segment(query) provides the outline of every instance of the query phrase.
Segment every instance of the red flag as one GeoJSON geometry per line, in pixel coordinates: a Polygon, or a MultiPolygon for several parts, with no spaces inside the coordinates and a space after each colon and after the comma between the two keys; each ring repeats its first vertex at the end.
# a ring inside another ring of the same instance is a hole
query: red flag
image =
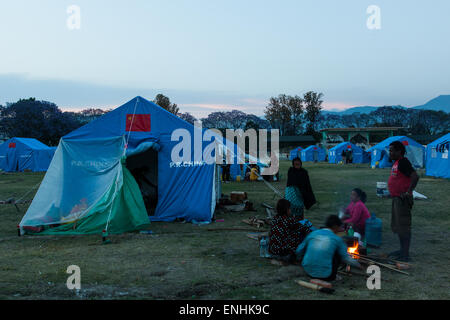
{"type": "Polygon", "coordinates": [[[16,148],[16,143],[12,142],[10,143],[9,144],[9,148],[16,148]]]}
{"type": "Polygon", "coordinates": [[[402,144],[406,146],[409,145],[409,142],[406,140],[401,142],[404,143],[402,144]]]}
{"type": "Polygon", "coordinates": [[[149,132],[151,131],[151,127],[150,114],[127,114],[126,117],[126,131],[143,132],[149,132]]]}

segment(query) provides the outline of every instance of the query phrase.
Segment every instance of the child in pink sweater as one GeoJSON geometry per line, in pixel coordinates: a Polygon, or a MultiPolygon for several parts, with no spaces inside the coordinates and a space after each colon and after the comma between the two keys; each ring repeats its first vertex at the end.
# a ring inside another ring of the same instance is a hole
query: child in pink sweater
{"type": "Polygon", "coordinates": [[[367,208],[364,203],[365,203],[367,196],[365,192],[358,188],[355,188],[351,193],[351,201],[345,210],[345,214],[343,222],[348,226],[346,227],[352,226],[355,232],[357,232],[363,236],[364,236],[365,232],[365,223],[367,219],[371,216],[367,208]]]}

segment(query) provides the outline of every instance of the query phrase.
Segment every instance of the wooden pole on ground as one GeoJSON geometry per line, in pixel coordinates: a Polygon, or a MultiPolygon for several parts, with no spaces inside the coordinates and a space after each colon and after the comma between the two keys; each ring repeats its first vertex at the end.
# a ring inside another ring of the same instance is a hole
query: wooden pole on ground
{"type": "Polygon", "coordinates": [[[381,266],[382,266],[391,270],[404,274],[409,275],[409,273],[400,270],[390,265],[385,264],[378,262],[375,261],[367,258],[360,257],[360,259],[358,259],[362,262],[365,262],[369,264],[375,264],[381,266]]]}

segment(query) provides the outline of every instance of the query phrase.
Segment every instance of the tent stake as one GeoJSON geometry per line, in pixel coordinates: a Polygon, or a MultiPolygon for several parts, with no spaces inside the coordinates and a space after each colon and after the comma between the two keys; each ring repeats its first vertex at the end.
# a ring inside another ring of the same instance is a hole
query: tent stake
{"type": "Polygon", "coordinates": [[[103,230],[102,233],[102,244],[107,245],[105,244],[109,244],[112,242],[108,239],[107,238],[108,234],[106,230],[103,230]]]}

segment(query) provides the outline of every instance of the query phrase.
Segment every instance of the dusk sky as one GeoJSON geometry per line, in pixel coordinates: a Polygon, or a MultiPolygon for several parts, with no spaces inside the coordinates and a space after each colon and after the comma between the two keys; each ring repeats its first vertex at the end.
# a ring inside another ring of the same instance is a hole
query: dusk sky
{"type": "Polygon", "coordinates": [[[94,0],[70,0],[9,1],[1,0],[0,5],[0,104],[30,97],[54,102],[64,110],[91,107],[109,108],[118,106],[139,95],[152,100],[157,93],[163,93],[180,106],[180,112],[190,112],[200,118],[211,112],[236,109],[261,116],[270,97],[283,93],[301,95],[310,90],[324,93],[324,109],[343,108],[364,105],[420,105],[441,94],[450,94],[450,1],[363,0],[275,1],[164,0],[159,1],[143,0],[118,1],[94,0]],[[366,9],[373,4],[380,8],[380,29],[369,29],[366,23],[370,16],[366,9]],[[73,15],[66,10],[74,4],[80,9],[80,29],[70,29],[66,22],[73,15]]]}

